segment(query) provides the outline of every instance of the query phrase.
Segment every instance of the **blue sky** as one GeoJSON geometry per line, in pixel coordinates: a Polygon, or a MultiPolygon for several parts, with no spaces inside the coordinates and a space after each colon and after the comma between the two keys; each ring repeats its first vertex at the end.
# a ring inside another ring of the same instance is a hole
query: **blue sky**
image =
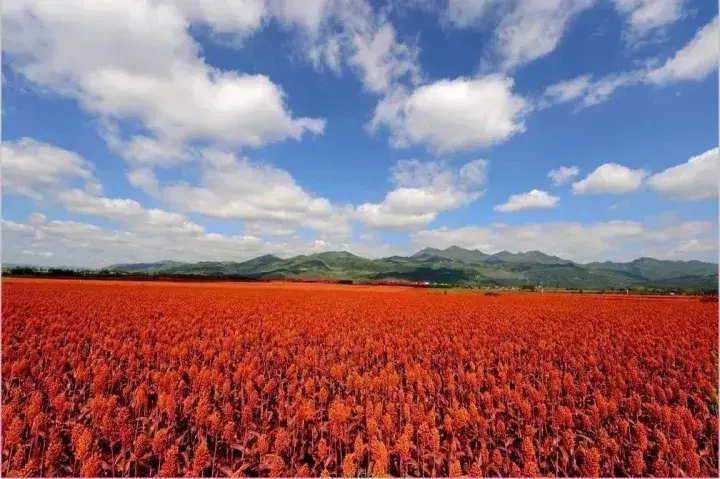
{"type": "Polygon", "coordinates": [[[715,2],[680,0],[470,0],[369,2],[365,0],[245,0],[241,6],[197,0],[65,2],[62,9],[52,0],[21,0],[8,6],[3,16],[3,195],[3,262],[95,266],[127,261],[174,260],[242,260],[269,252],[282,256],[342,249],[369,257],[411,253],[423,247],[457,245],[487,252],[540,250],[578,261],[629,260],[640,256],[718,261],[718,17],[715,2]]]}

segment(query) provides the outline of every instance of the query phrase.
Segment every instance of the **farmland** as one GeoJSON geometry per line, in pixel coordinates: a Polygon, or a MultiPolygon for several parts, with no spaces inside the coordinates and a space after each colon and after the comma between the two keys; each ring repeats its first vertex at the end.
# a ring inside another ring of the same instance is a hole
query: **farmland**
{"type": "Polygon", "coordinates": [[[3,281],[2,328],[2,475],[59,476],[469,476],[718,476],[718,303],[691,298],[509,294],[495,296],[467,293],[445,295],[399,287],[288,284],[179,283],[11,279],[3,281]]]}

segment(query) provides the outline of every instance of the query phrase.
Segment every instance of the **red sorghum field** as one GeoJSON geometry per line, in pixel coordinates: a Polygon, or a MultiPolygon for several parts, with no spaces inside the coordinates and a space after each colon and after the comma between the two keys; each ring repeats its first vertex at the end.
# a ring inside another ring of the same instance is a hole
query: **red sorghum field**
{"type": "Polygon", "coordinates": [[[61,476],[390,476],[540,476],[718,476],[718,304],[697,299],[545,294],[448,294],[399,288],[257,284],[198,284],[10,279],[3,282],[2,325],[2,475],[61,476]]]}

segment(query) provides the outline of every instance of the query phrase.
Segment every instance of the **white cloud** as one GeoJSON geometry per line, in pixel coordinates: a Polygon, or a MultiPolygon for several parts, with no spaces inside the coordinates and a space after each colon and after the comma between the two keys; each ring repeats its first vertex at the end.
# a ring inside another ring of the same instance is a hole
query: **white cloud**
{"type": "Polygon", "coordinates": [[[611,193],[616,194],[633,192],[639,189],[644,179],[649,174],[644,170],[640,169],[634,170],[618,164],[612,163],[607,163],[602,165],[589,174],[586,178],[580,181],[573,183],[573,195],[590,194],[611,193]]]}
{"type": "Polygon", "coordinates": [[[48,192],[62,188],[72,180],[80,179],[88,189],[99,192],[100,188],[93,175],[93,165],[75,153],[29,138],[23,138],[19,140],[2,143],[2,185],[4,194],[12,194],[26,196],[36,200],[42,199],[48,192]]]}
{"type": "MultiPolygon", "coordinates": [[[[294,0],[270,0],[270,9],[281,21],[299,26],[311,34],[317,32],[325,18],[330,14],[333,4],[333,0],[306,0],[302,2],[298,2],[294,0]]],[[[237,9],[236,4],[232,3],[230,4],[237,9]]]]}
{"type": "Polygon", "coordinates": [[[97,225],[72,221],[48,220],[44,223],[26,224],[3,220],[3,261],[18,261],[17,252],[23,245],[32,244],[34,250],[53,252],[52,264],[68,264],[80,266],[93,266],[106,265],[116,262],[155,261],[168,258],[181,260],[190,259],[197,261],[218,258],[228,259],[241,257],[257,249],[262,240],[249,236],[227,236],[208,233],[198,233],[185,236],[179,242],[175,233],[158,230],[151,234],[102,228],[97,225]]]}
{"type": "MultiPolygon", "coordinates": [[[[451,185],[455,178],[454,172],[446,167],[448,166],[439,161],[400,160],[391,170],[391,181],[399,187],[420,188],[436,185],[443,186],[451,185]]],[[[486,162],[479,161],[480,168],[484,170],[487,166],[486,162]]]]}
{"type": "Polygon", "coordinates": [[[293,119],[284,105],[284,92],[264,75],[250,75],[209,71],[206,66],[188,66],[188,69],[179,68],[167,78],[146,78],[129,75],[124,72],[97,73],[92,82],[101,96],[90,105],[91,109],[105,115],[115,115],[141,119],[150,128],[169,138],[184,140],[212,140],[240,146],[260,146],[266,143],[287,138],[299,139],[306,131],[317,135],[324,131],[325,120],[306,118],[293,119]]]}
{"type": "Polygon", "coordinates": [[[212,217],[250,221],[271,222],[298,227],[302,226],[335,235],[348,235],[350,230],[345,209],[333,206],[326,198],[316,196],[304,190],[288,172],[268,164],[257,163],[230,153],[209,149],[202,152],[202,169],[198,186],[184,183],[169,184],[161,188],[160,194],[165,201],[181,211],[199,213],[212,217]]]}
{"type": "Polygon", "coordinates": [[[559,197],[553,196],[544,191],[534,189],[529,192],[511,195],[506,203],[495,205],[494,210],[500,212],[512,212],[529,209],[551,209],[556,207],[559,202],[559,197]]]}
{"type": "Polygon", "coordinates": [[[393,82],[404,76],[409,75],[412,80],[417,81],[419,74],[419,67],[417,61],[417,49],[397,41],[394,27],[389,23],[384,23],[373,33],[369,35],[356,34],[353,40],[355,52],[350,59],[351,64],[357,67],[361,73],[363,83],[367,89],[373,92],[380,93],[387,91],[393,82]]]}
{"type": "Polygon", "coordinates": [[[579,101],[578,110],[584,108],[597,105],[608,100],[617,89],[642,83],[646,75],[646,70],[635,70],[614,74],[610,74],[594,81],[589,73],[571,79],[561,81],[546,88],[544,97],[541,101],[541,106],[548,106],[552,104],[579,101]]]}
{"type": "Polygon", "coordinates": [[[270,14],[268,2],[264,0],[241,0],[237,2],[229,2],[225,0],[174,0],[174,4],[184,17],[193,22],[209,25],[216,31],[220,33],[233,33],[240,40],[258,30],[270,14]]]}
{"type": "Polygon", "coordinates": [[[436,219],[439,213],[466,205],[480,197],[482,193],[481,188],[485,182],[488,163],[484,160],[475,160],[465,165],[457,171],[440,162],[422,162],[415,160],[403,160],[398,163],[392,172],[392,178],[396,188],[390,191],[381,203],[366,203],[356,207],[356,216],[369,227],[381,229],[412,229],[426,225],[436,219]]]}
{"type": "Polygon", "coordinates": [[[667,169],[648,178],[647,183],[650,187],[659,193],[673,198],[694,201],[716,198],[718,194],[718,183],[720,176],[720,160],[717,147],[690,158],[687,162],[667,169]]]}
{"type": "Polygon", "coordinates": [[[189,21],[208,25],[218,34],[229,34],[233,41],[229,44],[237,46],[242,45],[242,41],[262,28],[273,18],[277,19],[282,25],[290,27],[294,26],[310,33],[315,33],[328,12],[333,0],[306,0],[302,2],[291,0],[241,0],[233,2],[225,0],[173,0],[176,6],[189,21]]]}
{"type": "Polygon", "coordinates": [[[494,6],[498,3],[493,0],[449,0],[445,15],[450,24],[456,27],[461,28],[473,27],[486,18],[494,6]]]}
{"type": "Polygon", "coordinates": [[[167,168],[196,159],[192,150],[176,140],[156,138],[143,135],[135,135],[124,141],[115,125],[106,124],[100,132],[110,148],[119,155],[134,168],[151,167],[160,167],[167,168]]]}
{"type": "Polygon", "coordinates": [[[254,221],[252,222],[246,222],[243,226],[243,232],[249,235],[265,237],[291,237],[295,235],[297,231],[297,228],[291,225],[285,225],[272,222],[254,221]]]}
{"type": "Polygon", "coordinates": [[[402,42],[384,10],[377,11],[367,0],[243,0],[240,4],[221,0],[173,0],[166,2],[147,0],[129,0],[125,2],[97,1],[88,6],[80,0],[70,0],[61,6],[51,0],[20,0],[3,11],[4,49],[12,68],[41,88],[77,99],[84,108],[100,117],[109,145],[135,168],[145,165],[166,167],[190,159],[183,146],[194,141],[222,146],[259,147],[271,142],[300,138],[306,134],[322,134],[325,129],[325,119],[294,116],[288,106],[284,90],[265,75],[221,70],[206,63],[197,44],[189,33],[190,25],[208,25],[211,38],[236,46],[274,19],[294,32],[294,43],[301,54],[319,68],[326,66],[338,74],[345,68],[356,70],[367,91],[386,94],[402,81],[414,85],[420,82],[417,42],[402,42]],[[129,124],[139,123],[146,131],[127,140],[119,125],[129,124]],[[82,55],[78,55],[77,45],[83,45],[82,55]]]}
{"type": "Polygon", "coordinates": [[[536,250],[579,262],[614,260],[628,261],[652,252],[652,256],[662,259],[703,259],[716,261],[717,255],[717,228],[707,222],[690,221],[661,225],[653,225],[632,221],[620,221],[616,220],[586,224],[567,222],[510,225],[500,224],[481,227],[472,226],[454,229],[445,227],[417,232],[412,235],[415,248],[427,247],[446,248],[453,245],[480,250],[489,254],[501,251],[522,252],[536,250]],[[692,252],[694,240],[705,246],[715,240],[715,250],[695,246],[696,250],[692,252]],[[677,252],[684,244],[687,252],[677,252]]]}
{"type": "Polygon", "coordinates": [[[307,240],[292,236],[292,229],[275,228],[276,223],[248,222],[243,235],[229,235],[208,232],[176,213],[145,208],[131,200],[100,198],[79,190],[72,190],[63,195],[61,203],[71,212],[105,218],[123,223],[128,230],[121,230],[75,221],[51,220],[39,213],[30,215],[26,223],[2,220],[3,262],[30,262],[52,265],[98,266],[121,262],[143,262],[170,259],[185,261],[239,261],[270,253],[285,257],[334,250],[346,250],[370,258],[401,254],[407,255],[424,246],[444,248],[454,245],[495,253],[501,250],[520,251],[538,250],[576,261],[608,260],[630,260],[642,255],[672,259],[696,259],[717,260],[717,226],[703,221],[680,221],[673,215],[656,224],[631,221],[611,221],[587,224],[573,223],[519,224],[515,225],[497,224],[450,229],[445,227],[417,232],[411,235],[412,245],[398,246],[379,243],[373,235],[364,235],[360,242],[347,242],[318,238],[307,240]]]}
{"type": "Polygon", "coordinates": [[[712,254],[717,254],[718,244],[718,239],[715,237],[706,237],[698,239],[681,240],[677,245],[667,249],[655,247],[648,248],[642,251],[643,256],[656,256],[668,259],[681,260],[685,259],[708,258],[712,260],[712,254]]]}
{"type": "Polygon", "coordinates": [[[588,74],[561,81],[546,88],[544,94],[539,103],[540,108],[554,104],[575,101],[579,102],[578,109],[594,106],[608,100],[618,89],[641,84],[654,84],[662,86],[682,81],[700,80],[718,70],[718,17],[715,17],[711,22],[700,29],[691,41],[660,66],[652,66],[652,62],[648,62],[648,66],[644,68],[611,74],[595,80],[588,74]]]}
{"type": "MultiPolygon", "coordinates": [[[[201,159],[199,184],[191,184],[184,180],[161,183],[149,167],[131,169],[127,173],[128,182],[134,187],[184,212],[199,213],[210,217],[245,220],[251,229],[269,231],[269,224],[275,224],[277,232],[304,227],[335,238],[348,236],[352,230],[349,221],[353,208],[333,206],[328,199],[316,196],[304,190],[288,172],[268,164],[259,163],[218,150],[206,149],[192,153],[201,159]]],[[[92,176],[89,163],[74,153],[27,139],[4,144],[3,159],[3,187],[9,192],[15,192],[39,198],[48,193],[70,212],[98,216],[127,223],[134,231],[145,225],[194,230],[201,227],[188,221],[182,214],[155,209],[146,209],[134,199],[111,199],[101,197],[101,188],[92,176]],[[74,188],[69,180],[77,177],[85,181],[87,192],[74,188]]]]}
{"type": "Polygon", "coordinates": [[[365,88],[369,91],[379,93],[386,91],[394,82],[406,76],[414,80],[419,76],[418,50],[415,45],[399,41],[395,30],[383,8],[377,13],[371,2],[364,0],[245,0],[241,3],[218,0],[203,1],[195,0],[175,0],[174,3],[188,21],[209,25],[215,33],[231,35],[229,45],[241,47],[245,38],[262,28],[273,18],[287,29],[295,28],[294,42],[300,53],[313,63],[316,68],[326,67],[339,75],[346,66],[357,71],[365,88]]]}
{"type": "Polygon", "coordinates": [[[653,32],[660,30],[674,23],[681,18],[686,0],[612,0],[616,8],[621,14],[625,15],[629,27],[629,31],[626,35],[626,41],[633,42],[642,38],[653,32]]]}
{"type": "Polygon", "coordinates": [[[524,119],[529,110],[529,103],[521,96],[513,92],[514,81],[505,75],[489,75],[477,78],[459,78],[452,80],[441,80],[419,87],[409,94],[402,90],[396,90],[378,104],[369,127],[373,131],[385,124],[390,129],[393,143],[397,146],[407,146],[411,144],[422,144],[440,152],[457,151],[485,147],[507,140],[514,135],[525,131],[524,119]]]}
{"type": "MultiPolygon", "coordinates": [[[[60,94],[77,98],[86,109],[108,120],[125,118],[137,120],[160,137],[177,142],[192,140],[218,141],[240,146],[259,146],[268,142],[300,137],[306,132],[318,134],[324,131],[324,120],[315,118],[295,118],[287,108],[283,90],[264,75],[221,71],[207,65],[199,55],[199,47],[187,32],[188,20],[176,5],[139,0],[120,2],[101,0],[90,2],[70,0],[60,4],[52,0],[18,0],[4,10],[3,23],[4,48],[13,68],[37,85],[60,94]]],[[[209,14],[225,3],[201,4],[179,1],[180,5],[193,4],[209,14]]],[[[234,5],[237,15],[245,15],[247,9],[234,5]]]]}
{"type": "MultiPolygon", "coordinates": [[[[407,80],[414,84],[418,82],[420,77],[420,67],[418,59],[419,50],[415,42],[405,42],[398,39],[396,30],[388,18],[385,11],[376,12],[371,3],[365,0],[336,0],[328,3],[323,10],[324,14],[318,28],[300,40],[299,45],[305,56],[319,69],[326,67],[336,74],[341,74],[344,68],[348,67],[356,71],[366,90],[375,93],[386,93],[400,81],[407,80]]],[[[303,2],[293,2],[299,5],[303,2]]],[[[294,0],[285,0],[290,3],[294,0]]]]}
{"type": "Polygon", "coordinates": [[[617,74],[611,74],[600,79],[591,84],[584,96],[581,103],[583,107],[588,107],[597,105],[608,100],[617,89],[641,83],[644,75],[643,71],[635,70],[637,71],[624,72],[617,74]]]}
{"type": "Polygon", "coordinates": [[[718,69],[718,49],[719,21],[717,15],[712,21],[699,30],[692,40],[661,66],[648,72],[648,81],[661,85],[682,80],[700,80],[718,69]]]}
{"type": "Polygon", "coordinates": [[[345,250],[370,258],[400,254],[410,254],[409,250],[373,242],[337,242],[317,238],[308,240],[293,238],[282,240],[268,241],[252,234],[232,235],[198,231],[186,233],[179,242],[175,231],[167,229],[125,231],[74,221],[49,220],[45,218],[36,218],[26,223],[2,220],[3,262],[27,262],[46,265],[101,266],[122,262],[146,262],[168,259],[193,262],[202,261],[242,261],[264,254],[274,254],[282,257],[336,250],[345,250]],[[27,252],[36,253],[30,257],[27,252]]]}
{"type": "Polygon", "coordinates": [[[671,212],[660,215],[659,221],[657,218],[650,218],[647,225],[646,238],[649,242],[655,245],[686,239],[699,238],[710,229],[710,224],[705,221],[679,221],[678,215],[671,212]]]}
{"type": "Polygon", "coordinates": [[[494,39],[494,47],[501,60],[501,66],[505,69],[511,69],[529,63],[554,51],[559,44],[565,31],[572,20],[580,13],[592,6],[593,0],[515,0],[513,9],[503,17],[495,32],[494,39]]]}
{"type": "Polygon", "coordinates": [[[460,182],[464,184],[479,185],[483,185],[486,181],[487,177],[488,163],[486,160],[478,159],[465,164],[460,168],[459,173],[460,182]]]}
{"type": "Polygon", "coordinates": [[[270,242],[253,235],[230,235],[202,232],[186,235],[178,242],[176,234],[158,230],[151,233],[117,230],[81,222],[52,220],[36,214],[25,223],[2,220],[3,262],[28,262],[51,265],[100,266],[121,262],[139,262],[156,261],[160,258],[184,261],[240,261],[268,253],[283,257],[334,250],[347,250],[365,257],[375,258],[398,254],[407,255],[424,246],[443,248],[453,245],[479,249],[487,253],[494,253],[505,249],[515,252],[537,250],[580,262],[602,260],[631,260],[644,255],[669,259],[717,259],[717,228],[706,222],[675,222],[658,226],[629,221],[612,221],[586,224],[576,223],[558,223],[507,225],[498,224],[485,227],[443,228],[420,231],[412,235],[412,244],[407,246],[390,246],[374,242],[372,238],[356,243],[333,242],[318,239],[308,240],[291,239],[270,242]]]}
{"type": "Polygon", "coordinates": [[[78,189],[74,189],[61,192],[57,195],[58,200],[68,212],[91,216],[101,217],[111,220],[124,222],[130,231],[159,232],[177,234],[197,234],[204,233],[205,229],[201,226],[190,221],[184,216],[178,213],[157,209],[146,209],[138,202],[132,199],[112,199],[93,195],[78,189]]]}
{"type": "Polygon", "coordinates": [[[562,166],[556,169],[552,169],[548,174],[548,176],[552,181],[555,186],[559,186],[565,184],[571,179],[575,177],[580,174],[580,169],[576,166],[562,166]]]}
{"type": "Polygon", "coordinates": [[[559,103],[563,103],[575,100],[586,94],[592,85],[592,75],[586,74],[568,80],[564,80],[547,87],[544,94],[554,102],[559,103]]]}
{"type": "Polygon", "coordinates": [[[134,187],[142,191],[151,196],[159,196],[160,189],[158,180],[151,169],[147,167],[130,170],[126,175],[129,183],[134,187]]]}
{"type": "Polygon", "coordinates": [[[595,0],[449,0],[446,9],[440,17],[442,24],[457,28],[473,28],[486,30],[489,25],[493,27],[491,48],[486,50],[481,67],[499,68],[506,71],[522,66],[550,54],[557,48],[570,24],[578,15],[594,5],[595,0]]]}

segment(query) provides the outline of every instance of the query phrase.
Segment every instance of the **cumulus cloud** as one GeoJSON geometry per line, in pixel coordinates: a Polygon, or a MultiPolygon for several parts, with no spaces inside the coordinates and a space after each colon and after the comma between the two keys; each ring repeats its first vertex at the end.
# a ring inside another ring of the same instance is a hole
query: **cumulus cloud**
{"type": "Polygon", "coordinates": [[[559,202],[559,197],[553,196],[544,191],[534,189],[529,192],[511,195],[506,203],[495,205],[494,210],[498,212],[513,212],[530,209],[551,209],[556,207],[559,202]]]}
{"type": "Polygon", "coordinates": [[[413,244],[418,248],[425,247],[446,248],[453,245],[479,250],[489,254],[501,251],[522,252],[536,250],[579,262],[613,260],[628,261],[652,252],[652,256],[663,259],[696,259],[700,257],[709,260],[717,260],[717,250],[702,250],[698,245],[694,252],[688,242],[694,241],[703,245],[710,244],[714,240],[717,247],[717,227],[708,222],[689,221],[655,225],[634,221],[613,220],[593,223],[556,222],[536,224],[519,224],[515,225],[497,224],[486,226],[471,226],[453,229],[445,227],[417,232],[412,235],[413,244]],[[678,250],[685,244],[686,252],[678,250]]]}
{"type": "Polygon", "coordinates": [[[134,168],[157,167],[170,168],[196,159],[193,150],[185,146],[182,142],[172,139],[153,137],[142,135],[135,135],[126,140],[122,139],[118,128],[114,125],[106,123],[101,130],[101,134],[110,148],[124,159],[130,165],[134,168]]]}
{"type": "Polygon", "coordinates": [[[659,193],[677,199],[696,201],[716,198],[718,194],[718,180],[720,176],[720,160],[717,147],[692,157],[687,162],[667,169],[648,178],[647,182],[648,186],[659,193]]]}
{"type": "Polygon", "coordinates": [[[250,221],[273,222],[283,225],[304,226],[327,234],[348,235],[350,230],[345,209],[336,207],[326,198],[316,196],[303,189],[288,172],[268,164],[259,163],[222,151],[207,149],[202,152],[201,174],[197,186],[183,182],[164,185],[159,192],[164,201],[181,211],[197,213],[212,217],[250,221]]]}
{"type": "Polygon", "coordinates": [[[648,80],[653,83],[661,85],[682,80],[699,80],[718,70],[718,47],[719,21],[717,15],[712,21],[699,30],[692,40],[662,65],[648,72],[648,80]]]}
{"type": "MultiPolygon", "coordinates": [[[[209,217],[242,220],[256,230],[269,231],[272,224],[284,232],[304,227],[326,236],[345,237],[351,233],[349,219],[353,208],[333,206],[328,199],[315,195],[303,189],[287,171],[221,150],[206,149],[193,152],[200,160],[200,176],[196,184],[183,180],[160,182],[150,167],[133,168],[127,172],[128,183],[152,197],[184,213],[199,213],[209,217]]],[[[101,217],[123,222],[136,231],[144,225],[193,230],[202,227],[189,221],[183,214],[157,209],[147,209],[134,199],[113,199],[101,197],[102,189],[93,177],[90,163],[75,153],[26,138],[15,142],[8,142],[3,145],[3,186],[6,193],[21,194],[39,199],[44,195],[64,206],[68,212],[101,217]],[[85,190],[78,189],[71,180],[85,182],[85,190]]]]}
{"type": "Polygon", "coordinates": [[[485,180],[488,163],[484,160],[476,160],[466,164],[457,171],[440,162],[421,162],[417,160],[401,160],[392,171],[392,180],[396,187],[388,193],[381,203],[364,203],[356,208],[356,216],[369,227],[381,229],[415,229],[426,225],[436,219],[439,213],[466,205],[480,197],[485,180]]]}
{"type": "MultiPolygon", "coordinates": [[[[272,141],[301,137],[305,133],[318,134],[324,132],[324,119],[294,117],[287,107],[284,90],[264,75],[222,71],[206,64],[199,53],[199,47],[188,33],[188,5],[196,5],[205,15],[215,12],[221,2],[198,5],[192,2],[160,3],[143,0],[132,0],[125,2],[72,0],[59,4],[51,0],[19,0],[4,10],[3,21],[4,50],[12,67],[36,85],[63,95],[76,98],[85,108],[107,120],[126,119],[138,120],[157,136],[179,142],[190,140],[218,141],[240,146],[259,146],[272,141]]],[[[247,8],[234,6],[235,16],[248,14],[247,8]]]]}
{"type": "Polygon", "coordinates": [[[93,195],[78,189],[72,189],[67,191],[60,192],[57,196],[58,200],[68,212],[91,216],[102,217],[110,220],[119,221],[125,224],[130,231],[141,231],[149,233],[197,234],[205,232],[205,228],[188,220],[184,215],[155,208],[147,209],[134,199],[112,199],[93,195]]]}
{"type": "Polygon", "coordinates": [[[89,190],[96,191],[102,190],[94,177],[92,164],[73,152],[26,137],[15,141],[3,142],[2,147],[2,180],[3,194],[11,194],[25,196],[39,201],[50,192],[64,187],[73,180],[80,179],[89,190]]]}
{"type": "Polygon", "coordinates": [[[552,169],[548,174],[548,176],[552,181],[555,186],[559,186],[565,184],[571,179],[575,177],[580,174],[580,169],[576,166],[562,166],[556,169],[552,169]]]}
{"type": "Polygon", "coordinates": [[[458,78],[451,80],[441,80],[419,87],[409,93],[403,90],[396,90],[379,103],[369,126],[372,132],[386,125],[390,130],[395,146],[425,145],[436,151],[445,152],[482,148],[507,140],[514,135],[525,131],[524,121],[530,107],[529,103],[521,96],[513,91],[514,80],[504,75],[496,74],[475,78],[458,78]]]}
{"type": "Polygon", "coordinates": [[[597,168],[581,181],[573,183],[572,187],[574,195],[608,193],[617,194],[633,192],[638,190],[641,186],[643,181],[648,174],[645,170],[639,169],[635,170],[615,163],[606,163],[597,168]]]}

